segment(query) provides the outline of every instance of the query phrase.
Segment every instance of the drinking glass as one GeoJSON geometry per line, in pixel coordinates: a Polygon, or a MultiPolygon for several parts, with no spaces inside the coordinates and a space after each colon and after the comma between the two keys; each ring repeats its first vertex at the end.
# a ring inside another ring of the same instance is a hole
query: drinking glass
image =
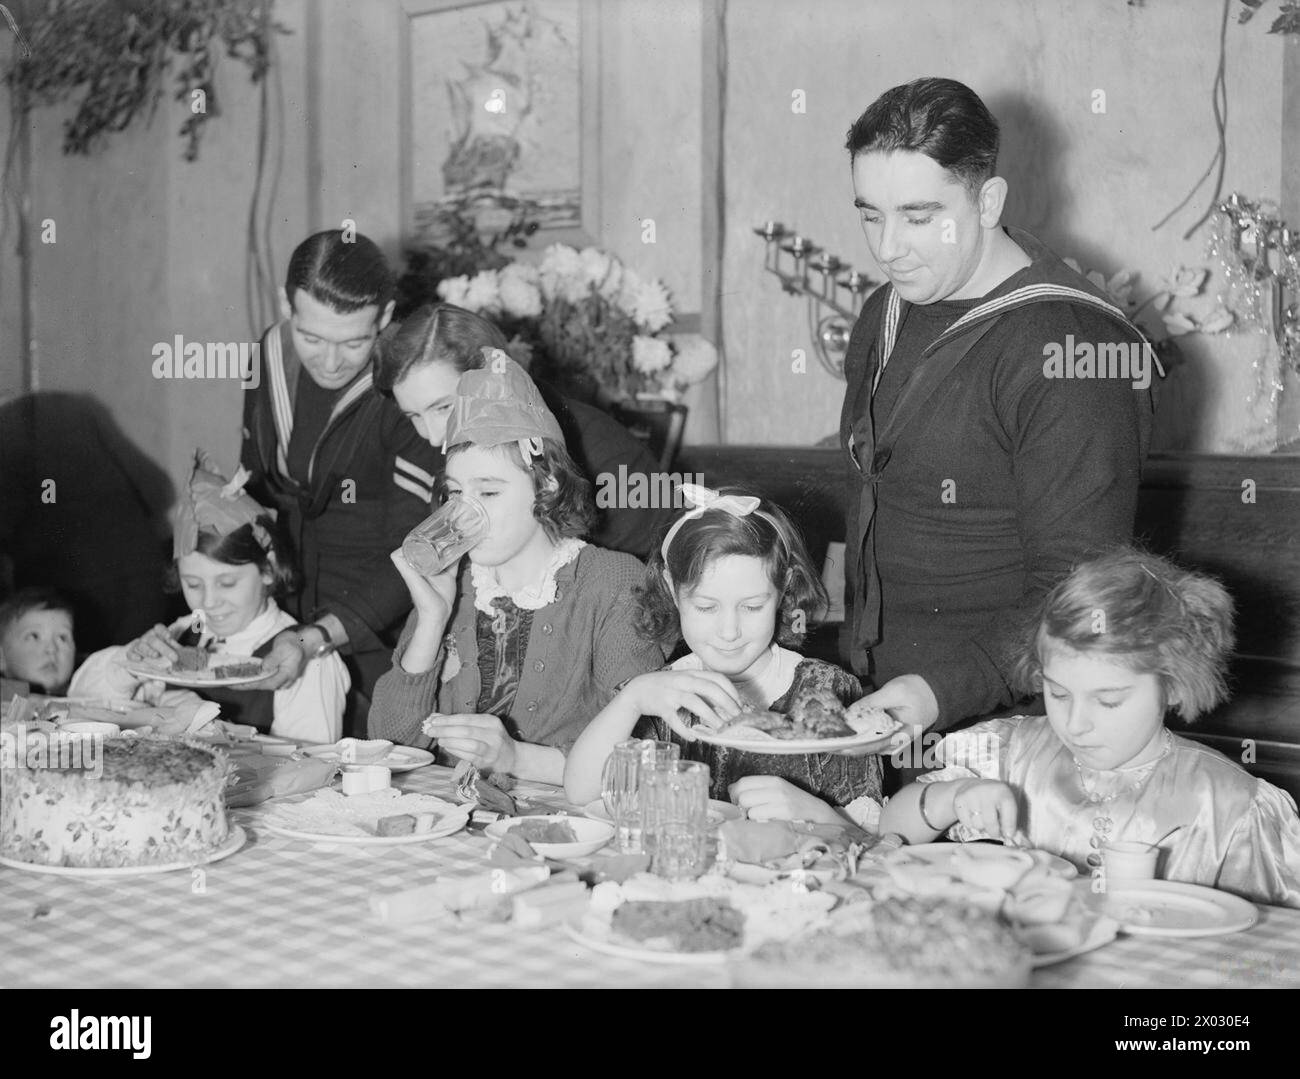
{"type": "Polygon", "coordinates": [[[626,854],[642,853],[641,800],[644,776],[657,767],[678,760],[681,748],[674,743],[634,739],[618,743],[606,761],[602,776],[602,799],[616,827],[615,841],[620,852],[626,854]]]}
{"type": "Polygon", "coordinates": [[[482,504],[472,497],[457,495],[451,497],[437,510],[413,529],[406,537],[402,546],[403,555],[408,563],[425,577],[432,577],[452,566],[487,535],[489,528],[489,518],[482,504]]]}
{"type": "Polygon", "coordinates": [[[674,761],[656,768],[645,777],[643,785],[642,812],[643,842],[652,853],[652,871],[665,878],[678,879],[699,877],[707,867],[709,769],[707,765],[697,762],[674,761]]]}

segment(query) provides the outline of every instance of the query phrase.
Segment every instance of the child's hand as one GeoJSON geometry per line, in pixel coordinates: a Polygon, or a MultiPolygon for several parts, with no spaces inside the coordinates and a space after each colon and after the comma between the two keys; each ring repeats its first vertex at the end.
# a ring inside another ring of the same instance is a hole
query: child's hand
{"type": "Polygon", "coordinates": [[[445,625],[449,620],[458,589],[459,562],[429,579],[408,564],[400,548],[390,553],[390,558],[405,582],[412,599],[414,607],[420,619],[436,622],[445,625]]]}
{"type": "Polygon", "coordinates": [[[1013,789],[1005,783],[991,780],[969,780],[963,782],[953,797],[953,810],[959,823],[993,837],[1014,842],[1018,832],[1018,803],[1013,789]]]}
{"type": "Polygon", "coordinates": [[[169,663],[175,660],[178,654],[176,643],[165,626],[157,624],[140,637],[126,646],[126,658],[132,662],[147,661],[169,663]]]}
{"type": "Polygon", "coordinates": [[[467,761],[480,769],[513,773],[515,766],[515,741],[506,730],[498,717],[488,714],[459,714],[443,715],[435,714],[426,719],[422,726],[423,732],[437,741],[438,745],[461,760],[467,761]]]}
{"type": "Polygon", "coordinates": [[[740,701],[734,686],[725,676],[711,671],[682,671],[666,670],[641,675],[631,680],[622,692],[640,715],[656,716],[666,721],[673,731],[687,741],[697,740],[690,728],[678,716],[678,709],[685,709],[699,717],[701,723],[712,728],[720,727],[740,713],[740,701]]]}
{"type": "Polygon", "coordinates": [[[796,820],[845,825],[845,820],[827,803],[779,777],[755,775],[742,778],[729,786],[729,795],[732,803],[745,810],[750,819],[759,821],[774,820],[796,820]]]}

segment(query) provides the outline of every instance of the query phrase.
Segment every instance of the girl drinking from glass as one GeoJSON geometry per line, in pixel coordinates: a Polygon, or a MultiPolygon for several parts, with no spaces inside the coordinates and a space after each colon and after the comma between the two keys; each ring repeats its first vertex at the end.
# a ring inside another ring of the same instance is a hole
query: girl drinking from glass
{"type": "Polygon", "coordinates": [[[445,422],[446,486],[449,498],[473,498],[487,511],[487,534],[470,549],[464,567],[455,564],[427,579],[398,550],[392,556],[415,604],[395,651],[392,668],[378,682],[369,718],[371,736],[424,747],[434,738],[442,750],[487,772],[560,783],[566,753],[589,720],[609,702],[620,682],[663,664],[663,652],[634,632],[631,590],[644,568],[636,558],[587,544],[582,538],[595,516],[590,487],[566,452],[560,428],[525,372],[502,352],[489,350],[487,367],[462,374],[445,422]]]}
{"type": "Polygon", "coordinates": [[[859,681],[836,666],[803,657],[788,647],[801,641],[806,620],[826,596],[797,531],[779,508],[752,496],[725,495],[689,483],[680,489],[693,508],[675,522],[648,566],[639,596],[639,625],[645,635],[670,648],[681,638],[691,651],[665,669],[634,678],[590,724],[572,749],[564,777],[568,799],[580,805],[599,795],[603,764],[615,744],[630,737],[643,716],[656,718],[639,733],[683,743],[683,757],[709,764],[713,798],[729,798],[755,819],[787,819],[842,824],[849,820],[873,830],[879,810],[881,771],[879,758],[821,754],[789,756],[748,752],[699,741],[677,714],[683,708],[711,728],[737,716],[743,703],[755,709],[789,713],[794,701],[812,689],[826,690],[846,706],[863,696],[859,681]]]}
{"type": "Polygon", "coordinates": [[[944,767],[899,792],[885,807],[880,828],[923,843],[947,832],[959,840],[990,838],[1023,842],[1064,856],[1085,872],[1101,867],[1100,848],[1109,842],[1159,843],[1157,874],[1164,879],[1216,887],[1261,902],[1300,907],[1300,820],[1291,797],[1212,749],[1168,731],[1164,720],[1170,708],[1190,723],[1226,698],[1225,659],[1233,644],[1231,599],[1219,583],[1148,554],[1122,549],[1079,566],[1047,596],[1034,636],[1021,661],[1021,680],[1043,691],[1047,716],[994,719],[948,735],[937,749],[944,767]]]}

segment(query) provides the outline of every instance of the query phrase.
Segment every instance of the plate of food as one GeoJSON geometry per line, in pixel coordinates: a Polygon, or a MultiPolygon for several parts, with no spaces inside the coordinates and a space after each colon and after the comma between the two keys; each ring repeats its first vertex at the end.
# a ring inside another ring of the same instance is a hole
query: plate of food
{"type": "Polygon", "coordinates": [[[693,965],[721,963],[745,953],[769,941],[785,939],[821,923],[838,900],[825,892],[800,892],[785,886],[765,887],[743,884],[712,873],[694,881],[668,881],[649,874],[637,874],[621,884],[606,881],[593,888],[585,915],[578,924],[565,926],[569,936],[594,950],[608,954],[654,962],[693,965]]]}
{"type": "Polygon", "coordinates": [[[866,706],[863,700],[845,708],[830,690],[815,689],[803,692],[795,699],[789,713],[766,711],[743,711],[736,719],[718,728],[711,728],[699,723],[694,715],[683,710],[682,717],[700,741],[745,751],[776,755],[797,755],[851,749],[867,752],[888,751],[902,725],[885,710],[866,706]]]}
{"type": "Polygon", "coordinates": [[[322,843],[379,846],[393,846],[425,842],[453,834],[466,826],[472,809],[470,805],[457,805],[431,795],[404,794],[392,788],[367,794],[345,795],[335,789],[319,789],[299,798],[278,802],[260,823],[270,832],[283,837],[322,843]]]}
{"type": "Polygon", "coordinates": [[[507,818],[493,822],[483,831],[491,838],[499,840],[508,834],[519,836],[528,842],[536,853],[547,858],[565,859],[590,855],[606,845],[614,837],[615,827],[608,822],[582,817],[574,817],[561,814],[550,816],[539,815],[507,818]]]}
{"type": "MultiPolygon", "coordinates": [[[[707,809],[707,820],[710,828],[716,828],[725,821],[742,819],[745,815],[743,810],[731,803],[710,798],[707,809]]],[[[614,823],[602,799],[596,799],[583,807],[584,816],[609,823],[614,823]]]]}
{"type": "Polygon", "coordinates": [[[766,943],[748,955],[740,955],[731,968],[732,984],[742,988],[1018,988],[1028,984],[1032,960],[1029,951],[997,916],[962,903],[930,898],[897,897],[852,903],[832,912],[823,923],[786,940],[766,943]]]}
{"type": "Polygon", "coordinates": [[[848,874],[848,843],[832,829],[804,830],[810,826],[800,822],[739,820],[726,822],[719,827],[718,869],[729,877],[750,884],[769,884],[785,881],[806,886],[818,886],[844,879],[848,874]]]}
{"type": "Polygon", "coordinates": [[[193,646],[178,646],[175,660],[141,660],[126,664],[126,670],[133,675],[187,688],[202,688],[206,686],[227,686],[247,684],[258,681],[267,676],[259,657],[212,652],[193,646]]]}
{"type": "MultiPolygon", "coordinates": [[[[1078,869],[1067,860],[1044,850],[1008,847],[999,844],[936,842],[906,846],[888,856],[895,863],[918,862],[929,865],[951,867],[954,859],[971,859],[985,862],[1006,861],[1005,850],[1028,854],[1035,865],[1053,875],[1068,880],[1078,877],[1078,869]]],[[[1016,865],[1025,863],[1012,857],[1011,864],[1016,865]]]]}
{"type": "Polygon", "coordinates": [[[401,773],[424,767],[435,762],[434,754],[427,750],[379,740],[344,739],[334,744],[312,746],[304,749],[304,755],[338,763],[374,764],[389,768],[393,774],[401,773]]]}
{"type": "Polygon", "coordinates": [[[1126,935],[1188,938],[1231,934],[1249,929],[1258,921],[1258,912],[1253,904],[1232,894],[1204,886],[1164,880],[1107,881],[1105,891],[1094,892],[1089,879],[1075,884],[1084,904],[1097,913],[1115,920],[1126,935]]]}

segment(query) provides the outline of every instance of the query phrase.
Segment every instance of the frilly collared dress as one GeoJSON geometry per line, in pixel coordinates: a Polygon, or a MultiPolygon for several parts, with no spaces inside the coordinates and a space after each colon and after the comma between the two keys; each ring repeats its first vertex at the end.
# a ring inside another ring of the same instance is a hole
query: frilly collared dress
{"type": "MultiPolygon", "coordinates": [[[[1111,792],[1104,804],[1089,800],[1080,769],[1045,717],[1013,717],[986,721],[946,736],[936,749],[943,768],[919,777],[922,783],[973,777],[1002,781],[1015,788],[1020,800],[1021,826],[1033,846],[1059,854],[1088,874],[1100,832],[1110,839],[1153,843],[1172,831],[1161,843],[1156,875],[1162,879],[1211,886],[1257,902],[1300,908],[1300,817],[1291,795],[1249,773],[1219,752],[1167,731],[1168,749],[1150,768],[1108,771],[1085,770],[1090,790],[1111,792]]],[[[958,824],[948,834],[962,842],[993,837],[958,824]]]]}

